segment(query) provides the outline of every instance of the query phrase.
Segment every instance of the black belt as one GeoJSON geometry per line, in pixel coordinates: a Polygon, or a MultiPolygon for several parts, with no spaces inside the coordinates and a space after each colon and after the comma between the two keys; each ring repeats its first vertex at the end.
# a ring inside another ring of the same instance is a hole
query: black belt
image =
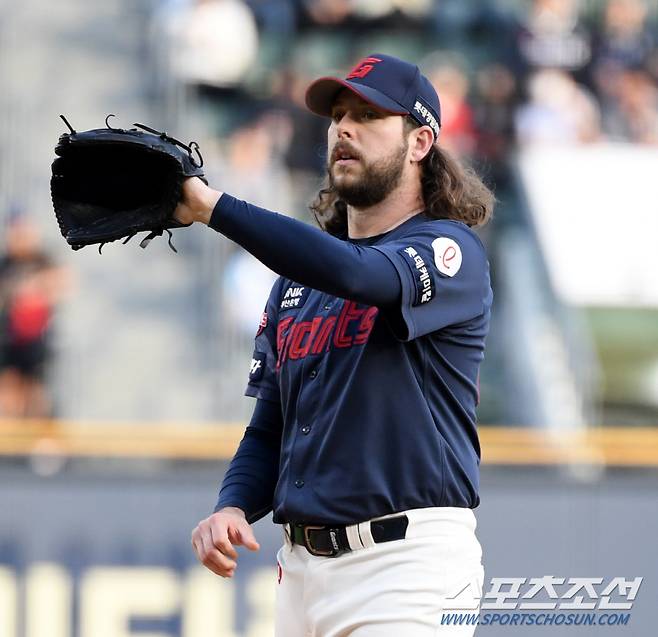
{"type": "MultiPolygon", "coordinates": [[[[348,538],[345,525],[312,525],[300,523],[289,523],[290,535],[291,542],[305,547],[309,553],[315,556],[335,557],[352,550],[348,538]]],[[[408,522],[408,517],[405,514],[369,522],[372,536],[375,543],[381,543],[405,538],[408,522]]]]}

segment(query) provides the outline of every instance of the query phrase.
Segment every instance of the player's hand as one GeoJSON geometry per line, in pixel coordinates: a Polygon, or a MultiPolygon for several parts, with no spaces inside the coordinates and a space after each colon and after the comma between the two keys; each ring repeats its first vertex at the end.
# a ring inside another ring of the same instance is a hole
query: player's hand
{"type": "Polygon", "coordinates": [[[207,225],[213,210],[222,193],[209,187],[200,178],[194,177],[188,179],[183,183],[181,199],[174,213],[174,218],[180,222],[186,224],[197,222],[201,222],[207,225]]]}
{"type": "Polygon", "coordinates": [[[235,571],[238,556],[235,546],[244,546],[252,551],[257,551],[260,547],[254,536],[251,526],[246,520],[244,512],[240,509],[233,507],[226,507],[201,521],[192,532],[191,541],[196,556],[200,563],[217,575],[224,577],[232,577],[235,571]]]}

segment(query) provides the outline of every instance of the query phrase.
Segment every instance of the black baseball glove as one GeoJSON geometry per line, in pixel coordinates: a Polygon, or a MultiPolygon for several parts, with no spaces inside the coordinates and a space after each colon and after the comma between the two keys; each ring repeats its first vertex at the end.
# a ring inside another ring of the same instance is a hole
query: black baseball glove
{"type": "Polygon", "coordinates": [[[108,122],[110,115],[106,118],[106,128],[77,132],[72,128],[64,116],[60,116],[71,131],[61,135],[55,150],[57,156],[52,165],[51,194],[55,212],[61,233],[74,250],[93,244],[100,244],[99,252],[105,243],[121,239],[125,243],[142,230],[150,233],[139,243],[143,248],[156,236],[168,233],[170,246],[175,252],[170,229],[187,226],[173,219],[173,214],[181,196],[183,182],[190,177],[203,177],[203,161],[196,141],[186,145],[166,134],[137,123],[129,130],[111,128],[108,122]]]}

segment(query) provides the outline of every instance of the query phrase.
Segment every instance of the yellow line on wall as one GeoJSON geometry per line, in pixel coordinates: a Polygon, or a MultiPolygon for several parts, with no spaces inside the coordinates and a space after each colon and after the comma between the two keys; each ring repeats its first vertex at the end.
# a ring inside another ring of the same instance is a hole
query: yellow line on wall
{"type": "MultiPolygon", "coordinates": [[[[236,423],[200,424],[166,423],[162,424],[49,421],[18,421],[0,420],[0,456],[43,454],[73,457],[138,458],[157,458],[187,460],[223,460],[231,458],[242,436],[244,425],[236,423]]],[[[530,428],[479,426],[483,465],[521,465],[596,464],[612,466],[627,466],[658,467],[658,427],[624,427],[592,428],[581,432],[568,430],[556,432],[530,428]]]]}

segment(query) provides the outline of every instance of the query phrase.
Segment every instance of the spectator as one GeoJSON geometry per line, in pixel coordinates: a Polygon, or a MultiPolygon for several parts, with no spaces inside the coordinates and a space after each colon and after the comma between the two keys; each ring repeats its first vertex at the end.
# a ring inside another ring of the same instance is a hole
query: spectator
{"type": "Polygon", "coordinates": [[[289,143],[291,124],[286,114],[279,111],[265,111],[261,113],[245,110],[242,115],[247,121],[233,131],[223,145],[226,149],[226,155],[220,165],[217,177],[219,183],[231,184],[232,191],[239,197],[248,198],[257,205],[268,205],[275,210],[287,213],[291,211],[291,201],[292,195],[288,172],[284,164],[284,155],[289,143]]]}
{"type": "Polygon", "coordinates": [[[343,26],[349,23],[352,15],[352,8],[350,0],[301,0],[302,18],[302,27],[326,27],[343,26]]]}
{"type": "Polygon", "coordinates": [[[594,36],[594,63],[603,73],[606,69],[613,68],[627,69],[644,67],[656,43],[653,35],[647,24],[647,6],[640,0],[610,0],[606,6],[603,26],[594,36]]]}
{"type": "Polygon", "coordinates": [[[177,23],[172,44],[172,53],[174,61],[174,70],[187,83],[224,89],[232,89],[240,86],[256,58],[258,50],[258,35],[254,16],[248,7],[240,0],[195,0],[191,5],[182,10],[176,19],[177,23]]]}
{"type": "Polygon", "coordinates": [[[255,18],[249,7],[241,0],[167,0],[154,15],[150,31],[154,72],[152,90],[158,110],[164,106],[157,101],[164,101],[174,88],[181,85],[192,88],[197,94],[204,107],[205,114],[215,131],[224,132],[232,127],[245,99],[244,87],[248,74],[256,61],[259,48],[259,37],[255,18]]]}
{"type": "Polygon", "coordinates": [[[305,91],[310,81],[306,72],[299,68],[288,67],[281,70],[277,75],[274,83],[275,99],[278,106],[287,116],[291,126],[289,139],[284,154],[285,163],[289,171],[294,200],[292,209],[302,211],[316,191],[318,177],[326,172],[326,143],[327,127],[326,122],[309,111],[304,102],[305,91]]]}
{"type": "Polygon", "coordinates": [[[249,6],[254,14],[260,31],[265,33],[293,37],[297,21],[296,4],[295,0],[247,0],[249,6]]]}
{"type": "Polygon", "coordinates": [[[390,28],[399,30],[421,26],[430,14],[432,9],[432,0],[352,0],[354,14],[360,19],[369,22],[374,28],[390,28]]]}
{"type": "Polygon", "coordinates": [[[577,79],[584,80],[586,69],[591,59],[591,36],[579,23],[577,0],[534,0],[527,18],[521,26],[517,36],[517,49],[518,61],[524,75],[540,69],[560,69],[574,74],[577,79]]]}
{"type": "Polygon", "coordinates": [[[474,117],[477,133],[476,156],[485,163],[494,183],[499,185],[507,178],[506,161],[511,149],[514,138],[514,113],[516,98],[516,83],[512,72],[506,67],[500,64],[492,64],[482,68],[476,75],[476,98],[474,104],[474,117]]]}
{"type": "Polygon", "coordinates": [[[469,81],[467,75],[457,64],[449,63],[444,63],[436,66],[428,72],[428,78],[436,88],[441,97],[441,145],[451,152],[459,156],[470,156],[475,148],[476,136],[472,110],[467,100],[469,89],[469,81]]]}
{"type": "Polygon", "coordinates": [[[547,143],[566,144],[586,143],[596,141],[600,135],[600,114],[594,98],[567,73],[559,70],[540,70],[531,77],[528,89],[530,101],[517,110],[515,124],[518,141],[523,145],[547,143]]]}
{"type": "Polygon", "coordinates": [[[646,139],[651,136],[651,115],[647,110],[651,103],[650,86],[643,87],[644,80],[655,83],[655,78],[643,74],[642,69],[651,72],[655,51],[655,39],[647,25],[647,7],[638,0],[611,0],[606,6],[603,25],[596,35],[595,55],[592,67],[592,84],[602,105],[605,131],[614,139],[646,139]],[[639,121],[635,122],[628,120],[635,115],[639,115],[639,121]],[[630,90],[630,95],[624,93],[630,90]],[[646,101],[646,106],[640,105],[646,101]]]}
{"type": "Polygon", "coordinates": [[[338,27],[350,29],[357,29],[361,33],[376,29],[388,29],[396,31],[421,27],[431,14],[433,0],[301,0],[303,26],[312,28],[323,27],[338,27]]]}
{"type": "Polygon", "coordinates": [[[29,417],[47,417],[52,415],[52,402],[46,390],[45,379],[51,356],[50,339],[50,328],[54,309],[61,298],[65,280],[64,273],[41,247],[39,235],[35,225],[25,217],[21,216],[11,219],[5,235],[5,253],[0,259],[0,323],[1,327],[0,356],[0,414],[6,417],[20,418],[29,417]]]}
{"type": "MultiPolygon", "coordinates": [[[[229,184],[236,196],[249,199],[258,205],[265,205],[284,214],[292,212],[292,195],[289,177],[283,162],[283,151],[287,143],[290,125],[284,114],[272,111],[257,116],[233,132],[227,143],[228,153],[224,164],[217,176],[217,182],[229,184]]],[[[223,271],[221,320],[231,326],[231,333],[240,337],[242,346],[249,347],[263,310],[262,299],[267,296],[276,276],[272,272],[244,250],[236,246],[229,257],[223,271]]]]}
{"type": "Polygon", "coordinates": [[[618,141],[626,140],[633,143],[654,145],[658,144],[658,90],[650,75],[642,70],[624,70],[617,78],[613,88],[609,90],[603,114],[603,124],[606,134],[612,139],[618,141]]]}

